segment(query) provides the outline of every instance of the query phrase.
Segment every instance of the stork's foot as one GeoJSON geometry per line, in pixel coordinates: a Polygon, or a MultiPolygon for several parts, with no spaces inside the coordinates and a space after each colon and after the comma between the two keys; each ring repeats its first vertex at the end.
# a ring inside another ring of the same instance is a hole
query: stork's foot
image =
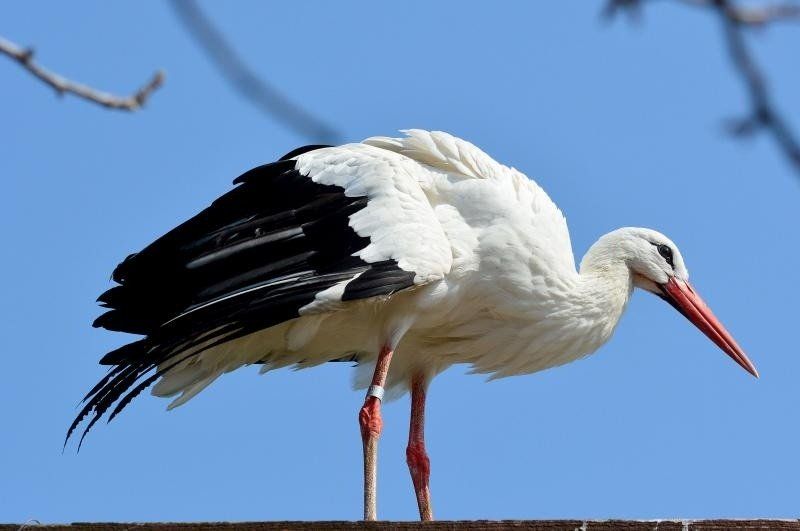
{"type": "Polygon", "coordinates": [[[409,442],[406,452],[407,461],[415,491],[419,509],[420,517],[421,521],[429,521],[433,520],[429,483],[430,473],[430,461],[425,448],[424,442],[418,441],[409,442]]]}

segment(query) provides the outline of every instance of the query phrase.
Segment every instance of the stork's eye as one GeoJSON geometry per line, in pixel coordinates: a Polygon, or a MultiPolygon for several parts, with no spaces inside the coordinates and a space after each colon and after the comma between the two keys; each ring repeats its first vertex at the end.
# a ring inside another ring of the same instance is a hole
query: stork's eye
{"type": "Polygon", "coordinates": [[[656,247],[659,253],[666,261],[669,265],[674,267],[673,260],[673,256],[672,251],[670,247],[664,244],[661,244],[656,247]]]}

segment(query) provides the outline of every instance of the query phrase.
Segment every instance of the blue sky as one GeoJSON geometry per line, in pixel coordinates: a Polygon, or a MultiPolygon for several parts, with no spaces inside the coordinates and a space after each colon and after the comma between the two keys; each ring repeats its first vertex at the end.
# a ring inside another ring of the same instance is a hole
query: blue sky
{"type": "MultiPolygon", "coordinates": [[[[431,456],[434,511],[439,518],[541,518],[796,517],[800,485],[797,320],[800,202],[799,181],[766,137],[738,143],[723,136],[721,123],[746,109],[745,95],[725,56],[716,21],[706,13],[662,1],[647,8],[642,24],[605,23],[597,17],[603,2],[273,2],[203,3],[253,68],[354,140],[411,127],[448,130],[535,178],[566,212],[577,257],[603,232],[625,225],[653,227],[678,242],[696,286],[756,363],[763,378],[751,378],[665,303],[637,292],[612,341],[586,360],[538,374],[486,383],[457,366],[436,379],[430,389],[427,438],[431,456]]],[[[98,425],[78,455],[60,448],[77,402],[104,372],[95,361],[127,338],[91,328],[97,295],[107,289],[113,265],[224,193],[238,174],[308,142],[258,112],[234,94],[189,39],[165,3],[132,1],[64,3],[34,1],[0,6],[0,33],[17,43],[35,45],[42,65],[109,91],[129,93],[159,67],[167,70],[167,82],[142,113],[112,113],[69,97],[59,98],[9,61],[0,59],[0,173],[3,185],[0,321],[0,466],[0,521],[358,519],[361,514],[361,451],[356,416],[363,394],[350,391],[350,370],[340,363],[302,372],[282,371],[259,377],[254,367],[227,375],[185,406],[167,414],[165,401],[144,395],[110,425],[98,425]]],[[[386,405],[379,474],[379,510],[381,518],[416,519],[416,508],[404,457],[408,398],[386,405]]],[[[800,31],[786,24],[753,34],[751,41],[770,78],[780,107],[800,128],[800,74],[796,60],[800,31]]]]}

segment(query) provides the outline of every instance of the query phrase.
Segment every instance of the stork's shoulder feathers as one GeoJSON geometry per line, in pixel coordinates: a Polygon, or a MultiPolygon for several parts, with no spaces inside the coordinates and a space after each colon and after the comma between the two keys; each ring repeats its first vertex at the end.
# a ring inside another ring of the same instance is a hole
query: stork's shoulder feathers
{"type": "MultiPolygon", "coordinates": [[[[429,199],[434,205],[445,228],[454,228],[458,223],[454,222],[452,208],[458,211],[457,215],[470,229],[493,226],[501,231],[509,227],[514,227],[523,232],[526,245],[530,245],[534,269],[554,271],[567,275],[575,274],[575,266],[567,223],[561,211],[548,195],[536,182],[517,170],[499,163],[472,143],[444,132],[412,129],[403,131],[406,135],[400,138],[374,137],[367,139],[362,143],[403,155],[434,172],[421,174],[421,185],[428,193],[429,199]]],[[[467,231],[461,230],[459,234],[464,237],[467,231]]],[[[484,232],[484,237],[491,238],[490,234],[484,232]]]]}
{"type": "Polygon", "coordinates": [[[362,143],[402,154],[418,162],[440,170],[478,179],[503,179],[508,177],[508,169],[497,162],[476,146],[469,142],[442,131],[429,131],[416,129],[401,130],[406,136],[398,138],[379,136],[368,138],[362,143]]]}

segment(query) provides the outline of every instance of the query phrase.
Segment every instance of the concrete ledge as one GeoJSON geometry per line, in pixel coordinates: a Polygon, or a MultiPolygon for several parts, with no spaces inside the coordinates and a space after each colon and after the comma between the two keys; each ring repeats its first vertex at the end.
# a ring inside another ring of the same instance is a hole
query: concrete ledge
{"type": "Polygon", "coordinates": [[[0,531],[20,530],[45,531],[109,530],[152,531],[293,531],[380,530],[391,530],[406,531],[423,529],[427,531],[488,531],[511,530],[547,531],[700,531],[777,530],[800,530],[800,520],[765,520],[676,520],[644,521],[616,520],[515,520],[493,521],[441,521],[425,523],[417,522],[392,522],[330,521],[308,522],[288,521],[278,522],[156,523],[81,523],[44,525],[36,523],[16,524],[0,524],[0,531]]]}

